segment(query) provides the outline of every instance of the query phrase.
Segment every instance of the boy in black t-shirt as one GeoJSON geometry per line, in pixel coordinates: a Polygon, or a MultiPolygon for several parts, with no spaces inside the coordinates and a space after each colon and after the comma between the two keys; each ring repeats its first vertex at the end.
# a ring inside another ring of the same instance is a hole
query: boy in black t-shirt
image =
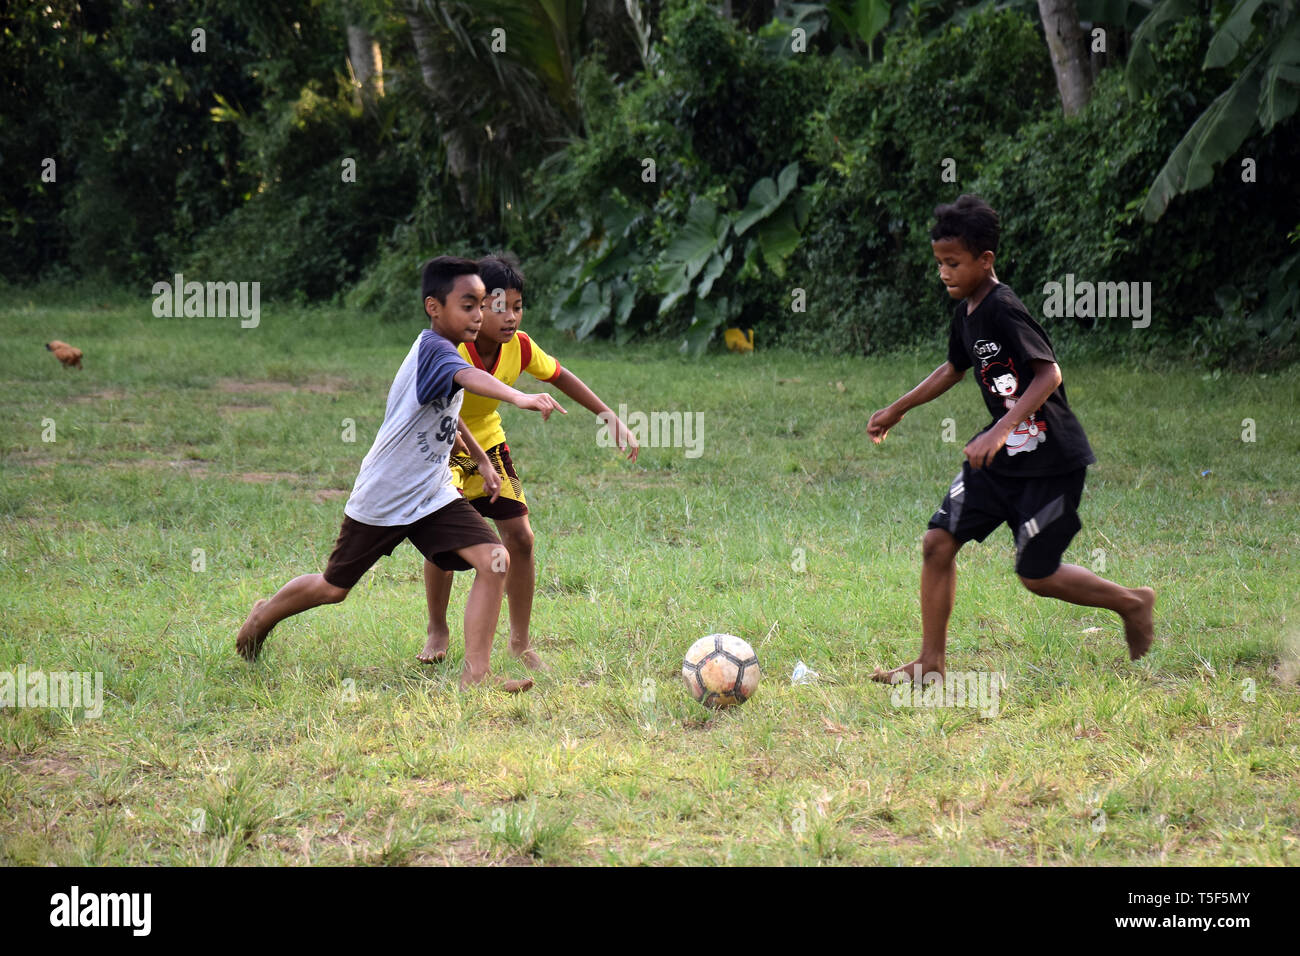
{"type": "Polygon", "coordinates": [[[958,303],[951,323],[947,360],[918,386],[870,418],[866,432],[877,445],[908,410],[938,397],[976,367],[980,391],[994,419],[963,449],[967,459],[924,536],[921,592],[922,644],[919,659],[888,671],[877,669],[872,679],[890,683],[944,676],[948,621],[955,599],[956,554],[967,540],[983,540],[1005,522],[1011,527],[1017,551],[1016,570],[1026,588],[1037,594],[1085,606],[1110,608],[1121,616],[1131,660],[1144,656],[1152,645],[1155,592],[1149,587],[1129,589],[1100,578],[1081,566],[1062,564],[1060,558],[1081,525],[1077,515],[1087,466],[1096,461],[1080,424],[1070,409],[1050,340],[1009,288],[998,281],[993,268],[999,233],[997,212],[975,196],[964,195],[954,204],[937,207],[931,237],[941,280],[958,303]]]}

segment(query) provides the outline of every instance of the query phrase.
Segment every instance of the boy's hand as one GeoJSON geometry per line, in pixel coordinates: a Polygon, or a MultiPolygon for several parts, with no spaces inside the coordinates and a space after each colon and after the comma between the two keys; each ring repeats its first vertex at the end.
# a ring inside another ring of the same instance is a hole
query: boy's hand
{"type": "Polygon", "coordinates": [[[548,420],[551,413],[556,410],[564,414],[568,414],[565,410],[551,395],[544,393],[537,393],[531,394],[523,393],[521,399],[516,402],[517,407],[527,410],[532,410],[540,412],[544,421],[548,420]]]}
{"type": "Polygon", "coordinates": [[[489,503],[494,503],[499,496],[502,486],[502,479],[491,462],[485,455],[479,462],[479,473],[482,478],[484,489],[490,494],[489,503]]]}
{"type": "Polygon", "coordinates": [[[970,463],[972,468],[979,469],[989,464],[1005,443],[1007,438],[1007,432],[998,427],[994,427],[979,435],[966,446],[963,451],[970,463]]]}
{"type": "Polygon", "coordinates": [[[639,444],[634,436],[628,428],[621,420],[616,418],[617,426],[615,436],[616,445],[621,451],[626,450],[630,461],[635,462],[639,453],[639,444]]]}
{"type": "Polygon", "coordinates": [[[873,443],[878,444],[884,440],[889,430],[900,422],[903,416],[890,406],[875,412],[868,421],[867,434],[873,443]]]}

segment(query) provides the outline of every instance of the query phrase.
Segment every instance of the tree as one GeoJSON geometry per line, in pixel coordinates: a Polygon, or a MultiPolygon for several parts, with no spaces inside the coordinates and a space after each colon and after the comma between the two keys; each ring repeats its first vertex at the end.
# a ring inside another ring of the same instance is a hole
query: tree
{"type": "Polygon", "coordinates": [[[448,170],[457,182],[465,210],[481,214],[494,207],[500,217],[519,207],[524,191],[521,169],[555,149],[555,144],[580,136],[582,126],[577,77],[578,61],[597,43],[623,62],[641,63],[637,35],[645,29],[638,4],[595,0],[408,0],[407,16],[419,64],[446,150],[448,170]]]}
{"type": "Polygon", "coordinates": [[[383,96],[382,61],[382,53],[380,45],[370,33],[362,26],[349,23],[346,28],[348,48],[348,58],[361,102],[368,107],[373,106],[374,97],[383,96]]]}
{"type": "Polygon", "coordinates": [[[447,73],[439,70],[438,54],[435,45],[435,29],[421,0],[410,0],[407,17],[423,82],[429,94],[437,125],[442,135],[448,171],[456,183],[462,207],[468,210],[474,209],[474,184],[470,176],[474,167],[473,152],[466,129],[455,121],[456,105],[446,82],[440,82],[440,76],[445,77],[447,73]]]}
{"type": "Polygon", "coordinates": [[[1051,57],[1063,110],[1067,116],[1074,116],[1087,105],[1091,91],[1091,77],[1086,55],[1086,47],[1075,0],[1038,0],[1038,6],[1051,57]]]}

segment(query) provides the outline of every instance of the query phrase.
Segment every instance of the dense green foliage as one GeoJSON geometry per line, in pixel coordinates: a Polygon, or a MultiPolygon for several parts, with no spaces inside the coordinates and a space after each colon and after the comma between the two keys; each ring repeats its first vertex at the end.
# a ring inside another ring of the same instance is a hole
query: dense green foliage
{"type": "MultiPolygon", "coordinates": [[[[1194,72],[1206,38],[1203,24],[1186,19],[1157,56],[1163,85],[1135,103],[1128,98],[1117,70],[1103,74],[1086,113],[1073,122],[1052,114],[990,144],[973,189],[1003,211],[1005,258],[1001,277],[1015,285],[1032,310],[1041,301],[1043,281],[1067,275],[1151,281],[1156,321],[1202,356],[1230,361],[1277,352],[1296,331],[1296,313],[1260,335],[1221,313],[1219,301],[1234,287],[1262,291],[1288,252],[1287,232],[1296,226],[1296,202],[1279,203],[1279,196],[1300,197],[1300,170],[1291,159],[1300,151],[1300,127],[1293,125],[1268,138],[1254,138],[1243,151],[1258,162],[1258,181],[1249,183],[1230,173],[1219,177],[1211,188],[1179,196],[1158,223],[1147,222],[1140,213],[1145,190],[1213,90],[1194,72]]],[[[1105,332],[1118,348],[1130,334],[1128,324],[1099,322],[1096,332],[1105,332]]],[[[1093,320],[1079,320],[1079,327],[1092,330],[1093,320]]]]}
{"type": "Polygon", "coordinates": [[[103,273],[121,281],[158,270],[186,246],[198,229],[233,211],[251,184],[238,173],[240,138],[236,129],[212,123],[209,113],[217,95],[256,108],[259,96],[250,78],[248,30],[223,19],[224,41],[205,54],[192,52],[190,28],[218,29],[216,10],[199,3],[178,11],[159,5],[131,5],[109,12],[104,5],[22,4],[3,18],[4,55],[0,57],[0,155],[4,163],[0,220],[0,274],[10,279],[32,278],[55,265],[79,274],[103,273]],[[45,159],[53,160],[51,183],[41,176],[45,159]]]}
{"type": "Polygon", "coordinates": [[[344,27],[338,11],[307,0],[271,5],[200,0],[173,4],[133,3],[114,7],[55,2],[49,15],[34,6],[6,20],[0,149],[6,168],[0,203],[0,276],[11,281],[72,274],[140,288],[180,270],[262,283],[264,295],[326,299],[359,278],[381,239],[409,217],[422,191],[437,200],[440,177],[421,174],[438,141],[395,73],[377,111],[362,111],[339,71],[344,27]],[[44,184],[38,174],[45,156],[56,160],[57,181],[44,184]],[[344,182],[341,163],[349,157],[357,162],[356,182],[344,182]]]}
{"type": "Polygon", "coordinates": [[[1107,51],[1093,53],[1093,100],[1079,117],[1064,117],[1033,3],[778,3],[776,20],[758,23],[752,10],[729,19],[701,0],[626,5],[602,0],[561,4],[385,0],[264,4],[232,0],[83,6],[57,1],[0,15],[5,55],[0,63],[0,278],[14,284],[79,276],[138,289],[180,270],[205,278],[257,280],[271,299],[332,300],[397,316],[412,308],[418,263],[430,254],[512,248],[528,270],[533,314],[579,336],[663,337],[699,352],[725,324],[756,328],[759,342],[869,353],[937,339],[948,304],[933,278],[928,233],[933,206],[971,190],[988,198],[1004,217],[998,272],[1035,309],[1052,280],[1151,282],[1152,328],[1136,336],[1125,321],[1062,318],[1047,324],[1056,337],[1126,350],[1158,348],[1223,363],[1261,365],[1295,357],[1300,314],[1297,232],[1300,76],[1290,66],[1300,25],[1287,1],[1237,4],[1165,0],[1153,9],[1119,0],[1081,1],[1080,16],[1107,31],[1107,51]],[[360,27],[383,49],[383,94],[366,99],[350,77],[347,27],[360,27]],[[1227,133],[1220,106],[1226,89],[1263,90],[1227,133]],[[42,181],[44,158],[57,161],[57,181],[42,181]],[[192,31],[202,27],[207,48],[195,51],[192,31]]]}
{"type": "Polygon", "coordinates": [[[811,157],[822,170],[811,240],[801,251],[817,309],[789,329],[788,340],[829,334],[865,352],[892,345],[918,334],[932,336],[946,305],[933,276],[929,236],[932,208],[964,191],[994,136],[1014,136],[1028,118],[1055,110],[1050,63],[1033,23],[1012,13],[973,16],[964,26],[954,25],[931,40],[910,34],[897,38],[880,64],[866,70],[855,64],[841,65],[825,108],[808,118],[813,137],[811,157]]]}

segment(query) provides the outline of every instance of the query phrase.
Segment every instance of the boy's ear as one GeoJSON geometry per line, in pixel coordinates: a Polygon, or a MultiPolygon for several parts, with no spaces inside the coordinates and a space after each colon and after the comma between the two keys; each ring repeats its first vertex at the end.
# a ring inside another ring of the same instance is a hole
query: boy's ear
{"type": "Polygon", "coordinates": [[[995,253],[990,250],[986,250],[979,256],[981,264],[989,268],[992,268],[995,260],[995,253]]]}
{"type": "Polygon", "coordinates": [[[424,305],[426,314],[430,319],[437,319],[441,305],[434,296],[427,296],[424,301],[424,305]]]}

